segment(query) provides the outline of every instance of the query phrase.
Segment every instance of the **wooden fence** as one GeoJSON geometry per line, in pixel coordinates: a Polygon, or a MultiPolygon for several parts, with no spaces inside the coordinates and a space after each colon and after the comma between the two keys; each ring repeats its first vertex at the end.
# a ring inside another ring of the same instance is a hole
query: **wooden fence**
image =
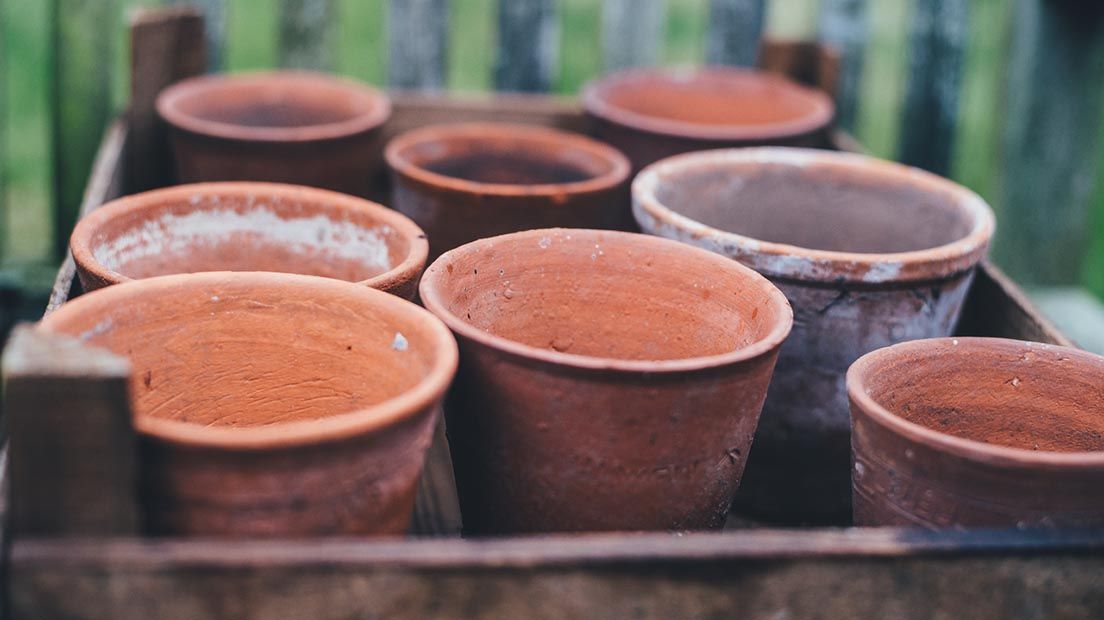
{"type": "MultiPolygon", "coordinates": [[[[1039,283],[1076,282],[1089,245],[1094,191],[1100,163],[1102,121],[1104,114],[1104,3],[1075,0],[1010,0],[1007,71],[998,109],[1002,175],[991,196],[1001,207],[996,259],[1018,279],[1039,283]]],[[[111,77],[113,46],[120,0],[52,0],[53,91],[50,122],[53,141],[54,251],[63,251],[100,133],[112,113],[111,77]]],[[[974,0],[911,0],[907,22],[907,77],[900,121],[899,160],[948,175],[955,148],[974,0]]],[[[496,13],[496,36],[475,43],[493,48],[493,88],[504,91],[550,91],[564,55],[558,0],[488,0],[496,13]]],[[[443,89],[447,81],[449,36],[466,36],[449,29],[454,10],[469,10],[473,2],[441,0],[357,0],[379,3],[387,32],[380,42],[389,87],[408,89],[443,89]]],[[[660,61],[660,47],[671,0],[591,0],[599,5],[601,66],[608,70],[660,61]]],[[[863,83],[869,40],[868,18],[874,0],[819,0],[818,37],[840,50],[839,123],[854,127],[863,92],[873,90],[863,83]]],[[[339,0],[278,0],[277,63],[281,66],[324,70],[335,69],[334,33],[348,4],[339,0]]],[[[703,42],[705,62],[737,65],[753,65],[768,10],[787,10],[794,2],[755,0],[698,0],[706,4],[707,24],[703,42]]],[[[188,0],[206,13],[212,70],[224,66],[228,12],[226,0],[188,0]]]]}

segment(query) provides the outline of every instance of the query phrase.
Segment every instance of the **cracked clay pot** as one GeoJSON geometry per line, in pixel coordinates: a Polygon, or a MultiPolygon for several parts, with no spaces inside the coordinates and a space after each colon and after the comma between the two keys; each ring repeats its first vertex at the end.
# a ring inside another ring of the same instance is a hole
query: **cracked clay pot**
{"type": "Polygon", "coordinates": [[[339,193],[300,186],[260,183],[206,183],[159,189],[115,200],[90,213],[78,223],[69,242],[83,288],[89,291],[128,280],[180,273],[211,271],[270,271],[322,276],[351,281],[411,299],[428,255],[428,244],[421,229],[403,215],[372,202],[339,193]]]}
{"type": "Polygon", "coordinates": [[[835,113],[833,101],[825,93],[802,86],[781,75],[754,70],[715,66],[698,68],[636,68],[609,74],[590,83],[583,89],[582,100],[595,137],[629,154],[635,172],[656,161],[677,154],[708,149],[770,145],[820,147],[827,144],[827,132],[835,113]]]}
{"type": "Polygon", "coordinates": [[[153,534],[234,537],[341,535],[400,535],[406,531],[424,458],[432,436],[442,397],[457,367],[457,346],[448,329],[429,313],[410,302],[370,288],[338,280],[292,274],[211,272],[157,277],[106,287],[64,304],[40,323],[40,329],[70,335],[128,358],[131,365],[131,406],[142,452],[140,496],[147,530],[153,534]]]}
{"type": "Polygon", "coordinates": [[[382,164],[378,152],[379,130],[391,115],[391,103],[384,93],[356,81],[311,72],[281,71],[274,72],[200,76],[176,83],[160,93],[155,104],[161,118],[168,124],[177,180],[181,183],[216,181],[266,181],[319,187],[359,196],[367,196],[382,164]]]}
{"type": "Polygon", "coordinates": [[[783,295],[769,281],[737,263],[683,244],[632,233],[571,229],[551,229],[522,232],[476,241],[444,254],[428,268],[419,289],[424,304],[454,331],[461,346],[460,372],[446,403],[447,427],[466,533],[481,535],[562,531],[702,529],[722,526],[741,476],[778,351],[792,324],[792,313],[783,295]]]}
{"type": "Polygon", "coordinates": [[[864,526],[983,527],[1083,527],[1104,525],[1104,386],[1104,357],[1065,347],[993,338],[941,338],[899,344],[864,355],[847,372],[853,419],[853,496],[855,524],[864,526]]]}
{"type": "Polygon", "coordinates": [[[432,257],[478,239],[524,230],[554,227],[569,227],[625,230],[634,226],[629,205],[628,180],[630,168],[627,158],[614,148],[575,133],[528,125],[497,123],[464,123],[426,127],[402,134],[389,143],[384,153],[393,175],[393,206],[416,222],[429,236],[432,257]]]}
{"type": "Polygon", "coordinates": [[[633,183],[634,213],[643,230],[711,250],[756,269],[780,287],[794,308],[794,330],[782,350],[736,506],[743,514],[778,523],[845,524],[850,521],[850,428],[844,376],[848,366],[864,353],[902,341],[950,335],[978,263],[985,255],[994,226],[992,211],[978,195],[952,182],[913,168],[858,155],[806,149],[756,148],[710,151],[673,157],[650,166],[633,183]]]}

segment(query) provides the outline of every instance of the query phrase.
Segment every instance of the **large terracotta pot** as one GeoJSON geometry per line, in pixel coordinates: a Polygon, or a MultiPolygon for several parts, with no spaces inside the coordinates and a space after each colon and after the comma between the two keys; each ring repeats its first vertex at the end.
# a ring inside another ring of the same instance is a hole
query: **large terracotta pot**
{"type": "Polygon", "coordinates": [[[131,401],[143,452],[141,496],[148,530],[155,534],[247,537],[282,536],[401,534],[406,531],[423,462],[444,393],[456,369],[456,342],[442,323],[412,303],[367,287],[331,279],[289,274],[212,272],[151,278],[104,288],[65,304],[42,321],[40,329],[73,335],[127,357],[132,365],[131,401]]]}
{"type": "Polygon", "coordinates": [[[162,91],[156,102],[158,113],[168,124],[177,177],[180,183],[212,181],[268,181],[320,187],[366,197],[380,168],[378,149],[379,129],[391,115],[390,101],[383,93],[358,82],[321,74],[284,71],[230,75],[210,75],[184,80],[162,91]]]}
{"type": "Polygon", "coordinates": [[[942,338],[899,344],[864,355],[850,369],[847,376],[854,425],[852,437],[855,524],[860,525],[917,525],[932,528],[957,527],[1104,526],[1104,389],[1104,358],[1077,349],[1002,339],[978,338],[942,338]]]}
{"type": "Polygon", "coordinates": [[[385,154],[393,176],[393,206],[414,220],[429,234],[432,257],[477,239],[524,230],[552,227],[623,229],[632,225],[628,191],[629,161],[615,149],[575,133],[534,126],[496,123],[467,123],[426,127],[408,132],[390,141],[385,154]]]}
{"type": "Polygon", "coordinates": [[[299,186],[261,183],[207,183],[160,189],[115,200],[92,212],[77,224],[69,244],[85,291],[129,280],[169,274],[208,271],[271,271],[323,276],[356,282],[411,299],[429,252],[425,235],[409,218],[375,203],[335,192],[299,186]]]}
{"type": "Polygon", "coordinates": [[[697,529],[721,526],[739,482],[780,344],[789,332],[793,316],[782,294],[763,277],[733,262],[683,244],[632,233],[552,228],[479,240],[444,254],[428,268],[419,290],[425,306],[448,324],[460,341],[461,369],[446,404],[447,426],[466,533],[478,534],[564,531],[697,529]]]}
{"type": "Polygon", "coordinates": [[[778,74],[752,70],[717,66],[696,68],[634,68],[607,75],[588,84],[583,91],[582,100],[596,137],[628,154],[636,171],[658,160],[681,153],[717,148],[773,145],[821,147],[827,144],[827,132],[835,113],[833,102],[827,94],[800,85],[778,74]]]}
{"type": "Polygon", "coordinates": [[[849,364],[866,352],[901,341],[951,334],[977,264],[985,255],[994,226],[993,214],[983,200],[965,188],[926,172],[863,156],[814,150],[766,148],[712,151],[674,157],[647,168],[634,182],[634,212],[643,230],[704,248],[735,259],[767,276],[783,290],[795,310],[794,329],[781,354],[738,501],[739,509],[761,519],[785,523],[846,524],[850,519],[849,439],[850,431],[844,376],[849,364]]]}

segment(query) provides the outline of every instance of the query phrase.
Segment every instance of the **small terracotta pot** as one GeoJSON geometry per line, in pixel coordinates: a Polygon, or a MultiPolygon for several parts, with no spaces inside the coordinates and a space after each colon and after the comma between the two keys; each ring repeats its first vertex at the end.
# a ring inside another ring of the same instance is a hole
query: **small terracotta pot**
{"type": "Polygon", "coordinates": [[[716,66],[700,68],[656,68],[630,69],[605,76],[588,84],[583,90],[582,101],[596,137],[629,154],[635,172],[658,160],[681,153],[717,148],[773,145],[821,147],[827,145],[827,132],[835,113],[833,101],[825,93],[804,87],[778,74],[752,70],[716,66]]]}
{"type": "Polygon", "coordinates": [[[414,220],[428,233],[433,257],[473,240],[518,231],[551,227],[622,229],[632,226],[627,182],[630,169],[628,160],[615,149],[577,134],[536,126],[508,124],[466,123],[426,127],[402,134],[389,143],[384,153],[393,175],[393,206],[414,220]]]}
{"type": "Polygon", "coordinates": [[[285,71],[281,72],[203,76],[182,81],[164,90],[155,101],[159,115],[168,123],[178,182],[185,183],[209,181],[269,181],[320,187],[366,197],[381,166],[377,142],[380,128],[391,115],[390,100],[381,92],[357,82],[321,74],[285,71]]]}
{"type": "Polygon", "coordinates": [[[153,534],[249,537],[363,534],[401,534],[406,531],[424,458],[437,419],[441,399],[456,369],[457,353],[454,338],[438,320],[414,304],[373,289],[331,279],[289,274],[215,272],[157,277],[104,288],[69,302],[43,320],[40,329],[73,335],[129,358],[132,368],[131,397],[135,426],[142,441],[142,498],[148,529],[153,534]]]}
{"type": "Polygon", "coordinates": [[[635,215],[643,230],[705,248],[739,261],[767,276],[783,290],[795,310],[794,330],[781,354],[745,479],[737,499],[739,508],[757,518],[784,523],[846,524],[850,518],[849,442],[850,432],[844,376],[849,364],[866,352],[901,341],[951,334],[977,264],[984,257],[995,224],[991,210],[979,196],[949,181],[915,169],[862,156],[804,149],[765,148],[712,151],[674,157],[649,167],[636,178],[633,189],[635,215]]]}
{"type": "Polygon", "coordinates": [[[847,383],[854,423],[852,436],[854,512],[856,525],[917,525],[932,528],[967,526],[1000,527],[1047,525],[1065,527],[1104,525],[1104,380],[1104,357],[1065,347],[992,338],[942,338],[899,344],[864,355],[848,370],[847,383]]]}
{"type": "Polygon", "coordinates": [[[300,186],[259,183],[211,183],[171,187],[117,199],[92,212],[77,224],[69,244],[85,291],[129,280],[169,274],[208,271],[269,271],[322,276],[356,282],[410,299],[428,257],[428,244],[421,229],[404,216],[375,203],[339,193],[300,186]]]}
{"type": "Polygon", "coordinates": [[[447,427],[466,533],[481,534],[563,531],[696,529],[721,526],[739,481],[780,344],[789,332],[793,316],[783,295],[765,279],[735,263],[688,246],[638,234],[574,229],[547,229],[483,239],[446,253],[428,268],[419,289],[425,306],[447,323],[460,340],[461,370],[446,404],[447,427]]]}

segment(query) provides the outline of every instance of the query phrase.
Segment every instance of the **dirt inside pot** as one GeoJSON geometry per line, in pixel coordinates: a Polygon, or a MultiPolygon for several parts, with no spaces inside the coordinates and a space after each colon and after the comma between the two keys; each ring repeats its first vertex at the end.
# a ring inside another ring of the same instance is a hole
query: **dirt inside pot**
{"type": "Polygon", "coordinates": [[[450,157],[430,162],[425,167],[429,170],[438,174],[480,183],[518,185],[555,184],[580,182],[594,177],[587,170],[566,162],[552,161],[518,153],[485,152],[450,157]]]}

